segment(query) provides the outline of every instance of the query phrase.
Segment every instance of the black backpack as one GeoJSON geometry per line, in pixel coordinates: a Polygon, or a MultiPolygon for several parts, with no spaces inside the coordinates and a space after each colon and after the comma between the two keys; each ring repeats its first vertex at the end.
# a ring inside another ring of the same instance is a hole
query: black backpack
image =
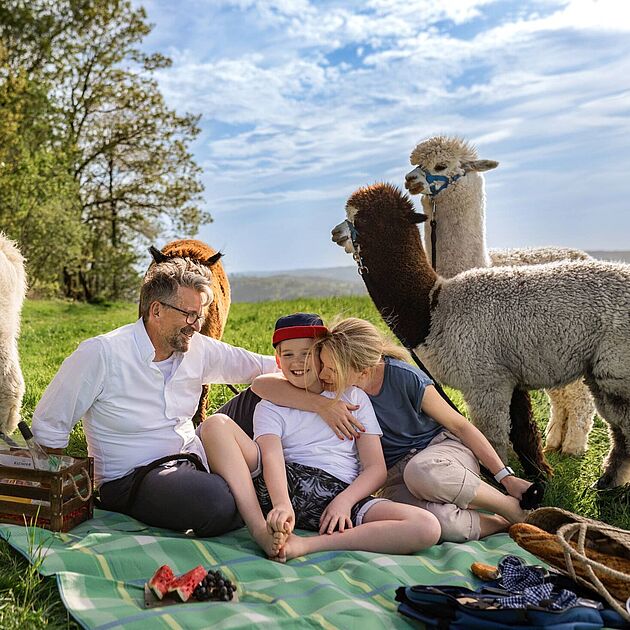
{"type": "Polygon", "coordinates": [[[519,627],[535,630],[595,630],[601,628],[630,628],[630,624],[617,613],[599,602],[589,599],[579,599],[577,605],[558,610],[553,610],[540,606],[528,606],[524,608],[496,608],[496,601],[512,594],[495,586],[485,585],[475,591],[464,587],[447,585],[437,586],[417,585],[397,588],[396,599],[400,603],[398,609],[401,614],[424,623],[427,628],[436,628],[440,630],[512,630],[519,627]]]}

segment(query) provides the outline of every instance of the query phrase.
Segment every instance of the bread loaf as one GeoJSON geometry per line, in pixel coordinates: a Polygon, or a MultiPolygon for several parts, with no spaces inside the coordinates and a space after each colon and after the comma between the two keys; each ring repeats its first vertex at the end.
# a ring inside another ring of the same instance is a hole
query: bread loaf
{"type": "Polygon", "coordinates": [[[479,562],[473,562],[470,568],[471,572],[477,577],[485,581],[496,580],[500,575],[497,567],[495,566],[479,562]]]}
{"type": "MultiPolygon", "coordinates": [[[[511,526],[509,530],[509,536],[520,546],[553,566],[568,574],[569,570],[565,558],[563,548],[557,535],[548,533],[537,527],[524,523],[519,523],[511,526]]],[[[595,574],[614,597],[624,603],[630,595],[630,559],[623,557],[611,555],[586,547],[585,552],[586,557],[611,569],[618,571],[627,575],[627,579],[612,576],[601,569],[591,565],[595,574]]],[[[571,555],[571,558],[576,575],[595,587],[586,568],[587,564],[584,560],[571,555]]],[[[577,550],[577,544],[570,540],[569,544],[577,550]]]]}

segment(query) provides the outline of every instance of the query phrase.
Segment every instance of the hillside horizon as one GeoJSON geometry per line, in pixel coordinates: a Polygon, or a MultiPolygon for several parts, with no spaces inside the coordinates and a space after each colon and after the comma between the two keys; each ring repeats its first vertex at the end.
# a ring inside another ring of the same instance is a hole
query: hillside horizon
{"type": "MultiPolygon", "coordinates": [[[[274,300],[285,300],[303,297],[321,297],[363,295],[367,292],[355,264],[343,266],[270,271],[257,271],[228,273],[232,291],[232,301],[237,302],[258,302],[274,300]]],[[[589,254],[597,259],[630,263],[630,250],[590,250],[589,254]]]]}

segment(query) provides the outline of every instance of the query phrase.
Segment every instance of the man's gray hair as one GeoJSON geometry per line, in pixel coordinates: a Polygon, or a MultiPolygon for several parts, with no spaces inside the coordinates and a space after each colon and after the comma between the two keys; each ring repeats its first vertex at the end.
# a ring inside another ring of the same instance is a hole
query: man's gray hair
{"type": "Polygon", "coordinates": [[[203,265],[198,264],[188,259],[180,258],[173,258],[167,261],[151,265],[148,270],[143,281],[140,294],[139,312],[144,322],[148,321],[150,306],[155,301],[170,303],[176,298],[179,287],[188,287],[205,294],[208,298],[205,303],[205,307],[212,302],[213,296],[211,285],[212,274],[210,269],[203,265]]]}

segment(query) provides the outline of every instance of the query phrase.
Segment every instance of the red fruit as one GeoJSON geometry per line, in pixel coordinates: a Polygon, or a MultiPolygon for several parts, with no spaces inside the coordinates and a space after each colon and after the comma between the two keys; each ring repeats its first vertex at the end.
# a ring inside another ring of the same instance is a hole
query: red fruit
{"type": "Polygon", "coordinates": [[[182,602],[186,602],[192,595],[194,590],[200,583],[206,575],[206,569],[200,565],[179,577],[178,577],[173,580],[168,588],[168,592],[174,592],[182,602]]]}
{"type": "Polygon", "coordinates": [[[149,587],[156,597],[161,600],[168,591],[169,593],[169,587],[176,578],[171,568],[167,565],[162,565],[156,572],[148,583],[149,587]]]}

